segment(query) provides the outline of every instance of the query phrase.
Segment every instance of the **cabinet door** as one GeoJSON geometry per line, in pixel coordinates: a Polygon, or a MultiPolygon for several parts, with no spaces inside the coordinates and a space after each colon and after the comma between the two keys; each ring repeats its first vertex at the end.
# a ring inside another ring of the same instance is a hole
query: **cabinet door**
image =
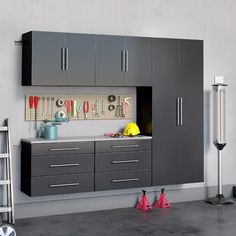
{"type": "Polygon", "coordinates": [[[95,41],[93,35],[75,34],[65,34],[65,53],[66,58],[65,62],[66,66],[64,81],[64,85],[75,86],[95,86],[95,41]]]}
{"type": "Polygon", "coordinates": [[[180,157],[181,175],[181,183],[185,183],[202,182],[203,180],[203,110],[203,42],[198,40],[199,41],[191,40],[180,40],[180,67],[181,89],[180,93],[182,98],[182,117],[181,134],[180,138],[181,142],[180,151],[181,149],[180,157]]]}
{"type": "Polygon", "coordinates": [[[152,39],[152,68],[153,76],[152,80],[153,84],[153,134],[153,169],[152,178],[153,176],[152,184],[156,185],[175,184],[179,183],[179,142],[178,144],[179,136],[179,126],[177,126],[177,99],[179,91],[178,66],[178,40],[166,39],[152,39]]]}
{"type": "Polygon", "coordinates": [[[50,85],[59,86],[63,85],[63,81],[62,60],[62,50],[64,43],[64,33],[37,32],[33,32],[32,35],[32,85],[50,85]]]}
{"type": "Polygon", "coordinates": [[[124,81],[126,86],[151,86],[151,39],[147,38],[137,37],[126,37],[126,68],[125,79],[124,81]]]}
{"type": "Polygon", "coordinates": [[[96,85],[99,86],[123,86],[124,84],[124,74],[123,70],[124,70],[123,66],[124,62],[123,59],[124,59],[123,55],[124,47],[124,39],[123,37],[115,36],[106,36],[98,35],[100,36],[96,36],[96,85]]]}

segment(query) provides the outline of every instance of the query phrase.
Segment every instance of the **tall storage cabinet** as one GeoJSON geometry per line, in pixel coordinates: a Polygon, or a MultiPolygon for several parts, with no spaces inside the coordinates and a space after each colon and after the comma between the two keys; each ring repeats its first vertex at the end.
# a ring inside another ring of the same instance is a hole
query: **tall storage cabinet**
{"type": "Polygon", "coordinates": [[[195,40],[156,39],[155,39],[153,39],[152,44],[153,106],[153,179],[152,185],[159,185],[200,182],[203,181],[203,42],[195,40]]]}

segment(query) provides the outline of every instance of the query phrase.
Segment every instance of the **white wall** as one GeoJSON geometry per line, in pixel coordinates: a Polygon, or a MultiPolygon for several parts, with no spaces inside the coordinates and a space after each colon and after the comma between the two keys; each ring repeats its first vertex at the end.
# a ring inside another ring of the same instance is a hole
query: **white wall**
{"type": "MultiPolygon", "coordinates": [[[[106,34],[143,36],[175,38],[204,39],[204,82],[205,100],[204,109],[205,117],[204,121],[205,129],[205,184],[209,186],[216,184],[216,150],[212,144],[211,89],[214,75],[224,75],[226,82],[230,85],[227,89],[227,139],[228,143],[223,153],[223,180],[224,184],[236,184],[236,144],[235,120],[236,110],[235,102],[236,96],[236,69],[235,65],[236,61],[236,2],[232,0],[217,1],[211,0],[121,0],[36,0],[12,0],[10,1],[1,1],[0,16],[0,105],[1,110],[0,121],[7,117],[11,117],[13,129],[12,136],[14,147],[14,173],[16,202],[40,201],[63,198],[78,197],[78,195],[40,198],[31,198],[27,197],[19,191],[20,166],[19,143],[20,138],[31,136],[28,132],[28,126],[24,121],[24,93],[43,92],[71,93],[82,92],[81,88],[65,88],[61,89],[55,88],[28,88],[20,86],[21,76],[21,47],[14,44],[14,40],[20,40],[22,33],[32,30],[36,30],[106,34]]],[[[63,135],[78,135],[86,133],[84,123],[74,122],[62,128],[63,135]]],[[[204,186],[204,184],[184,185],[178,187],[189,187],[204,186]]],[[[117,122],[114,128],[119,128],[122,124],[117,122]]],[[[99,123],[99,127],[103,127],[103,123],[99,123]]],[[[97,132],[104,132],[102,128],[97,132]]],[[[127,89],[132,93],[136,91],[127,89]]]]}

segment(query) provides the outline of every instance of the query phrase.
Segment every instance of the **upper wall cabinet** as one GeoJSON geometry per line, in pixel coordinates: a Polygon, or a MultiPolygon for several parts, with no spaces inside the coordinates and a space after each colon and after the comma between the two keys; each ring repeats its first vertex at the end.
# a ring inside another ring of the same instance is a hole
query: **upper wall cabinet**
{"type": "Polygon", "coordinates": [[[151,41],[149,38],[133,37],[105,36],[99,35],[96,38],[96,85],[99,86],[151,86],[151,41]]]}
{"type": "Polygon", "coordinates": [[[151,38],[98,35],[81,34],[59,33],[31,31],[27,33],[23,34],[22,73],[22,85],[49,86],[151,86],[151,38]]]}
{"type": "Polygon", "coordinates": [[[125,62],[124,57],[124,39],[123,37],[115,36],[111,36],[97,35],[96,38],[96,85],[99,86],[123,86],[124,84],[124,71],[125,67],[124,62],[125,62]]]}
{"type": "Polygon", "coordinates": [[[49,33],[51,32],[37,32],[33,31],[22,35],[23,42],[22,61],[22,85],[49,86],[95,86],[95,66],[94,43],[94,36],[79,34],[49,33]]]}
{"type": "Polygon", "coordinates": [[[149,38],[133,37],[126,37],[125,44],[125,74],[124,85],[127,86],[151,86],[151,39],[149,38]]]}

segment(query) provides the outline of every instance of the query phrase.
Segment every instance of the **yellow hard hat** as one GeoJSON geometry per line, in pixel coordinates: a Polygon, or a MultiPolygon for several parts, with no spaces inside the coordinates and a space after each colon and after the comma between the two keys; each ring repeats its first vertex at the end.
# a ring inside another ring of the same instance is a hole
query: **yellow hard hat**
{"type": "Polygon", "coordinates": [[[131,136],[129,135],[134,136],[140,134],[140,132],[139,128],[136,123],[130,122],[132,123],[128,123],[125,127],[123,133],[123,135],[127,136],[131,136]]]}

